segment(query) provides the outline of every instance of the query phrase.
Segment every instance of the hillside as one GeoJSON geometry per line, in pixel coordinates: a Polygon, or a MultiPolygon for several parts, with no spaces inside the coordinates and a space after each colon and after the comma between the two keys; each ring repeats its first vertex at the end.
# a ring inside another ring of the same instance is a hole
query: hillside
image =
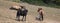
{"type": "Polygon", "coordinates": [[[0,0],[0,23],[60,23],[60,9],[53,8],[49,7],[41,6],[29,5],[31,4],[21,2],[21,3],[12,2],[10,1],[0,0]],[[18,11],[14,10],[10,10],[9,8],[14,4],[21,5],[26,6],[26,7],[28,10],[27,21],[21,22],[23,21],[18,21],[14,20],[17,18],[15,18],[16,16],[16,12],[18,11]],[[39,8],[43,8],[43,9],[45,12],[44,17],[44,21],[39,21],[35,20],[35,18],[37,15],[37,9],[39,8]]]}

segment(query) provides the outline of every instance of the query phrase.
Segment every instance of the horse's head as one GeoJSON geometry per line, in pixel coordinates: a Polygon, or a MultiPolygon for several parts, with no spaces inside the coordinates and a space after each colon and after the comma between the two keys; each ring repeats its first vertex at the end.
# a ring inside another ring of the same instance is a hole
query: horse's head
{"type": "Polygon", "coordinates": [[[42,11],[42,8],[38,8],[38,13],[41,9],[42,11]]]}

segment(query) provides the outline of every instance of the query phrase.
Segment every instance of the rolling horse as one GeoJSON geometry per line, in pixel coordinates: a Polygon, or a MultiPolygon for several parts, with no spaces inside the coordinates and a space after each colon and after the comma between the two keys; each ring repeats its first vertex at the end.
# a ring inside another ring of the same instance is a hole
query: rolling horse
{"type": "Polygon", "coordinates": [[[23,16],[22,20],[23,22],[24,17],[26,22],[26,18],[28,10],[23,6],[19,6],[22,7],[17,9],[12,7],[10,9],[14,10],[18,10],[17,11],[16,17],[19,22],[20,20],[20,16],[23,16]]]}

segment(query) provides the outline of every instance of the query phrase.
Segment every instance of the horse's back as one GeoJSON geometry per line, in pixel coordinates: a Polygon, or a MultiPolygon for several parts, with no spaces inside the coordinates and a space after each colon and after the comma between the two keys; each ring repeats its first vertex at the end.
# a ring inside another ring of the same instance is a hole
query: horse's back
{"type": "Polygon", "coordinates": [[[17,11],[17,15],[26,16],[27,14],[27,10],[24,9],[24,10],[21,9],[17,11]]]}

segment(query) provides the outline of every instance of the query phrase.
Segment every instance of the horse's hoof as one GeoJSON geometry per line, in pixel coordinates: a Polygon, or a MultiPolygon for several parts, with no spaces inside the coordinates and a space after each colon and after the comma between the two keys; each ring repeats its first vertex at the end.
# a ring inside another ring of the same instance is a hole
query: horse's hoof
{"type": "Polygon", "coordinates": [[[25,19],[24,21],[26,21],[25,19]]]}
{"type": "Polygon", "coordinates": [[[22,19],[21,21],[23,21],[22,19]]]}
{"type": "Polygon", "coordinates": [[[21,20],[17,20],[15,21],[19,21],[21,20]]]}

